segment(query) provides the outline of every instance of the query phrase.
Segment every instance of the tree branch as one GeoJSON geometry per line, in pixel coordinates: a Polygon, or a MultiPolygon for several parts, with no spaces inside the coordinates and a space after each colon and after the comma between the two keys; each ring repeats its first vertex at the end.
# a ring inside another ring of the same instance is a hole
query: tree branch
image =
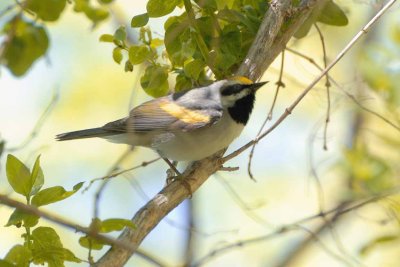
{"type": "MultiPolygon", "coordinates": [[[[256,80],[262,75],[275,58],[284,48],[286,44],[302,23],[309,15],[314,8],[320,4],[325,2],[325,0],[303,0],[301,4],[296,7],[292,6],[292,0],[274,0],[269,4],[271,5],[266,14],[260,27],[254,42],[251,47],[245,60],[240,67],[237,74],[249,77],[251,79],[256,80]]],[[[187,198],[190,194],[182,182],[176,181],[168,185],[135,214],[132,220],[136,226],[136,230],[125,229],[118,239],[131,243],[133,247],[137,248],[142,241],[159,222],[172,210],[187,198]]],[[[221,160],[222,152],[219,152],[214,155],[203,160],[196,162],[189,166],[183,174],[183,178],[190,187],[193,193],[214,173],[219,170],[222,164],[221,160]]],[[[94,265],[103,267],[108,266],[123,266],[135,251],[135,249],[126,249],[119,247],[113,247],[94,265]]]]}

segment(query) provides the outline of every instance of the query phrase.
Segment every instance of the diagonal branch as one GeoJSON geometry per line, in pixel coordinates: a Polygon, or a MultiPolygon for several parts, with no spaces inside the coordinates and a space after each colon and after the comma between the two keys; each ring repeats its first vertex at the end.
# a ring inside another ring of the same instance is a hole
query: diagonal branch
{"type": "MultiPolygon", "coordinates": [[[[303,0],[299,6],[294,7],[291,0],[274,0],[270,2],[270,7],[265,16],[257,34],[255,40],[237,74],[249,77],[251,79],[255,80],[259,79],[275,58],[284,48],[289,40],[299,27],[310,14],[313,9],[326,1],[324,0],[303,0]]],[[[135,230],[125,229],[118,239],[131,243],[133,247],[137,248],[142,241],[163,218],[172,210],[187,198],[190,194],[183,183],[177,181],[168,185],[135,214],[132,220],[136,226],[135,230]]],[[[196,162],[189,166],[183,174],[183,178],[190,187],[193,193],[214,173],[220,169],[222,162],[220,158],[222,151],[212,156],[203,160],[196,162]]],[[[126,249],[119,247],[112,247],[94,266],[123,266],[135,251],[135,249],[126,249]]]]}

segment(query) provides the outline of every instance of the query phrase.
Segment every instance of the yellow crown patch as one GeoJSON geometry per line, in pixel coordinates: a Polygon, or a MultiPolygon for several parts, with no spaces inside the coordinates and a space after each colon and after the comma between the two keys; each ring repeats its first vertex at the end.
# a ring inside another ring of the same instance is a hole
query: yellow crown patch
{"type": "Polygon", "coordinates": [[[253,81],[252,81],[246,77],[242,76],[232,76],[234,77],[230,77],[229,80],[236,81],[242,84],[253,84],[253,81]]]}

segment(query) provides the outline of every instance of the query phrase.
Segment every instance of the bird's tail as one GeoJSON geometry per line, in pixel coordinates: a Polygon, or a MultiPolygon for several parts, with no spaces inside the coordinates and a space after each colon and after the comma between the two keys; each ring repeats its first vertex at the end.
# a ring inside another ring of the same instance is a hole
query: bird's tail
{"type": "Polygon", "coordinates": [[[65,141],[69,140],[80,139],[98,137],[104,137],[112,134],[110,131],[103,128],[90,128],[92,129],[88,129],[70,132],[60,134],[56,135],[56,140],[59,141],[65,141]]]}

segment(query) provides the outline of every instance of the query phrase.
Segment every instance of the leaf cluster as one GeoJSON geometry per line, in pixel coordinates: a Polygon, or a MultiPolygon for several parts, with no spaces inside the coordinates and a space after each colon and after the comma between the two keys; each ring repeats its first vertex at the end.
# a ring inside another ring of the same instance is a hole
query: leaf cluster
{"type": "MultiPolygon", "coordinates": [[[[63,266],[65,262],[82,262],[71,251],[63,247],[61,240],[56,231],[50,227],[37,226],[40,217],[19,209],[14,209],[7,222],[6,227],[14,226],[18,228],[24,227],[25,233],[21,235],[24,240],[24,244],[18,244],[11,248],[4,259],[0,259],[0,266],[30,266],[31,263],[52,266],[56,267],[63,266]]],[[[25,197],[27,205],[31,205],[38,208],[47,205],[64,200],[75,194],[82,187],[83,182],[78,183],[69,191],[60,186],[56,186],[43,188],[44,182],[44,175],[40,163],[40,156],[38,156],[31,170],[23,163],[19,159],[12,155],[8,155],[6,163],[6,172],[8,181],[13,190],[17,193],[25,197]]],[[[102,220],[94,218],[90,224],[88,234],[79,239],[79,245],[90,250],[98,250],[109,244],[93,237],[93,233],[108,233],[116,231],[120,231],[125,227],[135,228],[134,224],[129,220],[120,218],[113,218],[102,220]]],[[[89,262],[93,261],[89,252],[89,262]]]]}
{"type": "MultiPolygon", "coordinates": [[[[16,266],[21,267],[28,266],[32,263],[37,264],[47,264],[55,267],[64,266],[64,262],[82,262],[71,251],[63,247],[60,238],[54,229],[50,227],[34,227],[38,224],[40,217],[32,214],[27,213],[18,209],[14,209],[5,227],[13,226],[20,228],[21,226],[25,228],[25,232],[22,236],[24,240],[24,244],[19,244],[12,247],[3,260],[0,260],[0,266],[16,266]]],[[[31,170],[17,158],[12,155],[8,155],[6,165],[6,172],[8,181],[14,191],[19,194],[25,197],[27,204],[39,207],[63,200],[73,195],[82,187],[83,183],[76,184],[70,192],[60,186],[56,186],[42,189],[44,182],[44,175],[40,163],[40,156],[38,156],[31,170]]]]}
{"type": "MultiPolygon", "coordinates": [[[[169,92],[168,83],[169,75],[175,78],[175,91],[183,90],[210,83],[210,72],[217,80],[232,75],[236,71],[244,59],[254,39],[263,17],[269,7],[269,2],[262,0],[175,0],[171,1],[155,0],[149,0],[146,7],[148,12],[133,17],[131,21],[131,28],[140,28],[140,44],[130,45],[126,38],[126,34],[118,34],[123,28],[118,28],[113,35],[107,34],[101,36],[100,41],[114,43],[113,58],[119,65],[123,58],[124,49],[128,55],[125,64],[125,71],[132,71],[134,65],[145,64],[146,68],[141,79],[141,85],[147,94],[156,97],[165,95],[169,92]],[[165,34],[163,39],[152,39],[150,29],[146,26],[151,18],[156,18],[171,14],[176,9],[183,10],[180,15],[170,16],[164,24],[165,34]],[[163,45],[165,50],[159,49],[163,45]]],[[[340,7],[330,0],[323,9],[313,13],[296,35],[299,38],[304,37],[308,32],[312,24],[316,21],[330,25],[342,26],[347,24],[347,17],[340,7]]]]}
{"type": "Polygon", "coordinates": [[[19,77],[24,75],[32,66],[36,61],[45,55],[49,48],[50,40],[47,24],[57,21],[66,10],[67,3],[72,3],[74,12],[84,14],[95,26],[109,16],[109,11],[103,6],[111,3],[114,0],[98,0],[96,5],[89,0],[75,0],[71,1],[63,0],[24,0],[16,3],[13,7],[13,13],[0,31],[0,35],[4,41],[0,45],[0,64],[7,68],[12,74],[19,77]]]}

